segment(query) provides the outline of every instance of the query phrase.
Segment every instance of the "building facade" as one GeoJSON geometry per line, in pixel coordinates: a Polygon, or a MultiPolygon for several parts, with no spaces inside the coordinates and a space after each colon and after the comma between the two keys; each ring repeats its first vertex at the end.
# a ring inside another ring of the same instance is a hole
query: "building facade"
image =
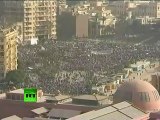
{"type": "Polygon", "coordinates": [[[33,1],[25,0],[23,1],[3,1],[4,7],[3,7],[4,9],[2,13],[3,14],[1,22],[6,23],[12,23],[12,24],[16,22],[23,22],[23,39],[26,40],[30,40],[33,38],[51,38],[55,39],[56,37],[56,7],[57,5],[56,0],[38,1],[33,1]]]}
{"type": "Polygon", "coordinates": [[[29,40],[33,38],[51,38],[56,39],[56,1],[54,0],[49,0],[45,1],[24,1],[24,35],[24,40],[29,40]]]}
{"type": "Polygon", "coordinates": [[[72,12],[68,11],[63,11],[59,16],[58,14],[57,21],[57,37],[59,40],[63,40],[70,39],[75,35],[75,19],[72,14],[72,12]]]}
{"type": "Polygon", "coordinates": [[[89,37],[88,36],[88,19],[89,19],[88,15],[75,15],[76,19],[76,37],[81,38],[89,37]]]}
{"type": "Polygon", "coordinates": [[[4,28],[3,27],[0,31],[0,79],[3,79],[8,71],[15,70],[17,69],[17,38],[18,34],[17,27],[16,25],[12,25],[12,26],[4,28]]]}
{"type": "Polygon", "coordinates": [[[160,93],[160,73],[158,72],[156,73],[155,73],[152,75],[151,76],[152,80],[151,78],[151,84],[156,88],[159,93],[160,93]]]}
{"type": "Polygon", "coordinates": [[[133,11],[133,16],[147,16],[156,18],[160,18],[160,2],[149,2],[149,3],[137,5],[137,6],[133,11]]]}
{"type": "Polygon", "coordinates": [[[58,14],[58,20],[57,24],[58,22],[57,32],[58,34],[57,35],[58,39],[63,39],[63,40],[75,38],[87,38],[88,36],[88,23],[89,17],[88,15],[78,14],[73,14],[72,11],[66,11],[62,12],[59,16],[58,14]]]}

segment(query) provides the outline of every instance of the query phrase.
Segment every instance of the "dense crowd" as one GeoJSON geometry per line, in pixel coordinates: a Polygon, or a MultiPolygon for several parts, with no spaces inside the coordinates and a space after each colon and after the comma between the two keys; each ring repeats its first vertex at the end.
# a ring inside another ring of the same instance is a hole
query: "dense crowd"
{"type": "Polygon", "coordinates": [[[111,43],[109,44],[105,42],[91,41],[67,42],[59,42],[47,41],[43,44],[40,44],[32,46],[32,45],[19,46],[18,51],[19,49],[19,55],[18,55],[21,66],[28,74],[33,73],[37,75],[37,82],[33,81],[31,85],[42,88],[44,92],[49,93],[55,93],[59,91],[66,94],[82,94],[91,92],[91,86],[101,80],[93,75],[95,74],[101,74],[105,72],[107,76],[117,73],[121,71],[131,63],[138,60],[149,59],[149,60],[154,59],[160,59],[160,46],[144,45],[129,45],[115,44],[111,43]]]}

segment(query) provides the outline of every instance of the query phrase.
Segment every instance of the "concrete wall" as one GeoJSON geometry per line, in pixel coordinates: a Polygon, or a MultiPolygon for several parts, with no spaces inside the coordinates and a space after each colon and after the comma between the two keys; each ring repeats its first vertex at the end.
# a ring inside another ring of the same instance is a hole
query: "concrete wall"
{"type": "Polygon", "coordinates": [[[98,101],[92,100],[88,100],[76,99],[72,99],[72,103],[74,104],[85,105],[97,106],[99,104],[98,101]]]}
{"type": "Polygon", "coordinates": [[[57,25],[57,35],[58,39],[62,40],[71,39],[75,34],[75,18],[72,14],[71,12],[61,12],[63,13],[59,15],[57,21],[58,22],[57,25]]]}
{"type": "Polygon", "coordinates": [[[76,18],[76,37],[80,38],[87,37],[88,37],[88,15],[77,15],[76,18]]]}

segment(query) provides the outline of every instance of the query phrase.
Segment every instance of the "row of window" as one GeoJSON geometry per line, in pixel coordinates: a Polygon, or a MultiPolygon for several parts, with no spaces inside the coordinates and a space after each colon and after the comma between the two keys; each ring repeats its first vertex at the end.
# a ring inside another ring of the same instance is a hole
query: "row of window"
{"type": "Polygon", "coordinates": [[[24,98],[20,95],[7,95],[7,99],[18,100],[23,100],[24,98]]]}
{"type": "MultiPolygon", "coordinates": [[[[145,92],[139,92],[138,95],[139,93],[139,97],[141,101],[146,102],[150,102],[150,98],[149,93],[145,92]]],[[[153,95],[155,100],[159,100],[159,95],[157,91],[152,91],[153,95]]]]}
{"type": "MultiPolygon", "coordinates": [[[[31,20],[40,21],[40,20],[44,20],[44,22],[46,22],[48,18],[47,18],[47,16],[44,17],[44,16],[41,16],[36,18],[35,17],[32,17],[32,18],[27,18],[25,19],[26,25],[32,25],[32,22],[35,22],[31,20]],[[30,22],[29,21],[30,21],[30,22]],[[32,21],[32,22],[31,21],[32,21]]],[[[54,17],[52,16],[52,20],[54,17]]],[[[56,20],[56,19],[55,19],[56,20]]]]}
{"type": "Polygon", "coordinates": [[[152,92],[154,96],[155,100],[159,100],[159,93],[156,91],[152,91],[152,92]]]}
{"type": "Polygon", "coordinates": [[[149,102],[150,100],[149,93],[145,92],[139,92],[139,96],[141,101],[145,102],[149,102]]]}

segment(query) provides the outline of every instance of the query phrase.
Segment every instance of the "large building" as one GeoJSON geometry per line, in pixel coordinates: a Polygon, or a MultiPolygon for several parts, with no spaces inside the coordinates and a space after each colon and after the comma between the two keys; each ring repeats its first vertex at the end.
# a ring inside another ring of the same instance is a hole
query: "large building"
{"type": "Polygon", "coordinates": [[[57,38],[63,40],[67,39],[71,39],[74,34],[75,36],[75,28],[74,30],[75,26],[74,27],[75,23],[75,19],[73,17],[72,13],[67,11],[65,12],[66,11],[62,12],[59,16],[58,14],[57,21],[57,38]]]}
{"type": "Polygon", "coordinates": [[[3,19],[2,22],[5,23],[7,22],[8,23],[23,22],[23,39],[26,40],[30,40],[33,38],[51,38],[56,39],[56,7],[57,5],[56,0],[38,1],[31,1],[25,0],[23,1],[4,1],[3,19]]]}
{"type": "Polygon", "coordinates": [[[76,37],[80,38],[87,37],[88,37],[88,19],[89,19],[88,15],[75,15],[76,19],[76,37]]]}
{"type": "Polygon", "coordinates": [[[124,100],[132,103],[137,107],[146,112],[155,112],[160,110],[160,99],[158,91],[148,82],[141,80],[129,80],[131,81],[127,81],[120,86],[117,90],[113,97],[113,102],[116,103],[124,101],[124,100]]]}
{"type": "Polygon", "coordinates": [[[83,114],[77,115],[66,120],[150,120],[149,118],[149,114],[148,114],[141,110],[137,108],[133,105],[125,101],[105,107],[100,109],[94,110],[91,111],[83,114]]]}
{"type": "Polygon", "coordinates": [[[109,101],[107,96],[93,95],[80,95],[82,96],[77,96],[72,98],[72,103],[75,104],[84,105],[99,106],[107,105],[109,102],[107,101],[109,101]]]}
{"type": "Polygon", "coordinates": [[[73,14],[72,11],[64,11],[66,12],[62,12],[58,17],[58,27],[57,31],[58,35],[57,34],[58,39],[70,39],[74,37],[79,38],[87,38],[88,36],[88,23],[89,17],[88,15],[78,14],[73,14]]]}
{"type": "Polygon", "coordinates": [[[3,79],[8,71],[17,69],[17,39],[18,33],[17,26],[15,25],[13,25],[8,27],[2,28],[1,27],[0,34],[0,79],[3,79]]]}
{"type": "Polygon", "coordinates": [[[56,38],[56,1],[54,0],[50,0],[46,1],[24,1],[24,40],[26,40],[34,38],[56,38]]]}

